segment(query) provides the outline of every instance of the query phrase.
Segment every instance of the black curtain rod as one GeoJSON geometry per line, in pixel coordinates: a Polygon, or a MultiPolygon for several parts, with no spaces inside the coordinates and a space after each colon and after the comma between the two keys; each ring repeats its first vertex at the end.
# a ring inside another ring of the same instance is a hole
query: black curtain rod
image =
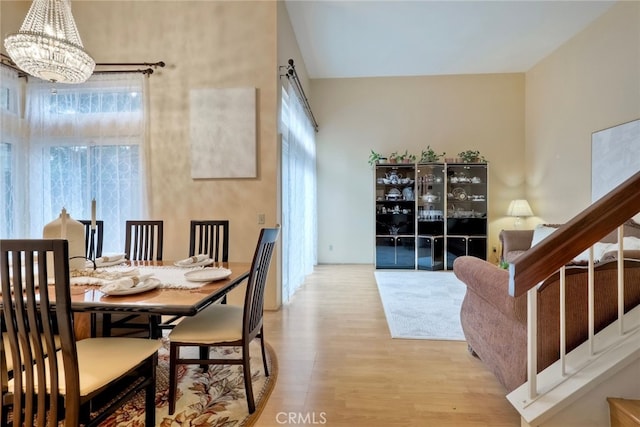
{"type": "Polygon", "coordinates": [[[96,63],[96,67],[105,66],[105,67],[116,66],[144,66],[157,68],[158,67],[165,67],[165,64],[166,65],[164,61],[157,61],[159,62],[151,63],[144,62],[142,63],[96,63]]]}
{"type": "Polygon", "coordinates": [[[298,98],[299,98],[303,105],[303,107],[308,116],[311,121],[315,131],[318,132],[318,124],[314,116],[307,98],[296,71],[293,59],[288,59],[288,66],[282,66],[279,68],[287,68],[286,76],[289,80],[293,82],[294,89],[297,93],[298,98]]]}
{"type": "Polygon", "coordinates": [[[154,73],[154,71],[151,67],[146,69],[124,70],[101,70],[95,71],[94,70],[93,75],[102,74],[107,74],[128,73],[139,73],[146,74],[150,75],[154,73]]]}
{"type": "MultiPolygon", "coordinates": [[[[141,66],[146,66],[146,69],[131,69],[109,70],[94,70],[93,74],[130,73],[141,73],[146,75],[150,75],[154,73],[154,68],[163,67],[167,64],[163,61],[152,63],[96,63],[96,67],[118,67],[141,66]]],[[[8,55],[0,52],[0,63],[18,72],[19,77],[28,77],[29,75],[22,70],[18,68],[8,55]]]]}

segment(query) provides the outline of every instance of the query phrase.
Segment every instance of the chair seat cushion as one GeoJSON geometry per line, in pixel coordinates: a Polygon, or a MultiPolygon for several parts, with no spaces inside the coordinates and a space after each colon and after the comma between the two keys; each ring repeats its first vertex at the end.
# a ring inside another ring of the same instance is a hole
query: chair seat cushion
{"type": "MultiPolygon", "coordinates": [[[[2,342],[5,359],[6,361],[7,371],[10,372],[13,370],[13,360],[11,352],[8,334],[4,333],[2,336],[2,342]]],[[[54,342],[57,350],[60,348],[60,341],[59,336],[56,335],[54,338],[54,342]]]]}
{"type": "MultiPolygon", "coordinates": [[[[90,338],[76,342],[80,382],[80,395],[85,396],[108,384],[133,368],[145,359],[157,352],[161,345],[161,341],[138,338],[90,338]]],[[[66,394],[64,375],[61,373],[59,389],[61,394],[66,394]]],[[[57,355],[59,365],[63,371],[62,353],[58,350],[57,355]]],[[[9,391],[14,391],[14,379],[8,382],[9,391]]],[[[50,391],[50,384],[47,380],[47,390],[50,391]]],[[[47,364],[47,372],[49,367],[47,364]]]]}
{"type": "Polygon", "coordinates": [[[235,305],[219,304],[213,304],[193,317],[186,317],[179,323],[175,327],[169,334],[170,341],[174,342],[200,344],[227,342],[237,341],[242,338],[243,314],[243,308],[235,305]]]}

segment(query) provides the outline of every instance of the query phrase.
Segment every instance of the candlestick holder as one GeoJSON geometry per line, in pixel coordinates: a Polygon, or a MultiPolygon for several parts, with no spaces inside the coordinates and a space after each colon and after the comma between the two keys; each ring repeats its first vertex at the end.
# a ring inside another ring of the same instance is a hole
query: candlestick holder
{"type": "Polygon", "coordinates": [[[92,261],[94,264],[94,270],[95,268],[96,251],[95,248],[95,239],[96,229],[92,227],[90,230],[89,246],[88,251],[88,259],[92,261]]]}

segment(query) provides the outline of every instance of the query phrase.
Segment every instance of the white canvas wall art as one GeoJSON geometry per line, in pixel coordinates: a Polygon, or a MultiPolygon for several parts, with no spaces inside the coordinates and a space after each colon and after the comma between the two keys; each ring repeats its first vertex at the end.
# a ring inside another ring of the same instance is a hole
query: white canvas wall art
{"type": "Polygon", "coordinates": [[[592,133],[592,202],[596,201],[634,174],[640,170],[640,119],[592,133]]]}
{"type": "Polygon", "coordinates": [[[255,178],[257,174],[256,119],[256,88],[207,88],[205,89],[194,89],[190,91],[190,119],[191,173],[192,179],[223,178],[255,178]]]}

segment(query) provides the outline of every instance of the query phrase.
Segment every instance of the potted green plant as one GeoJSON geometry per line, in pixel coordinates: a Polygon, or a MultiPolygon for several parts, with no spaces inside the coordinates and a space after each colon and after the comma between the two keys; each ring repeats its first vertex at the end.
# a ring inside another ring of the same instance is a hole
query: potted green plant
{"type": "Polygon", "coordinates": [[[396,154],[396,158],[398,163],[411,163],[415,161],[416,157],[415,155],[411,154],[408,153],[408,150],[404,150],[406,151],[402,154],[396,154]]]}
{"type": "Polygon", "coordinates": [[[409,153],[408,150],[404,150],[406,151],[401,155],[398,157],[398,161],[402,163],[410,163],[415,162],[416,156],[412,154],[409,153]]]}
{"type": "Polygon", "coordinates": [[[402,156],[398,154],[398,153],[394,151],[389,156],[389,163],[397,163],[401,161],[400,157],[402,156]]]}
{"type": "Polygon", "coordinates": [[[372,166],[379,163],[382,163],[386,158],[382,156],[378,153],[373,150],[371,150],[368,161],[368,163],[372,166]]]}
{"type": "Polygon", "coordinates": [[[459,153],[458,152],[458,157],[460,158],[463,163],[486,163],[486,159],[482,156],[481,156],[479,151],[475,150],[467,150],[459,153]]]}
{"type": "Polygon", "coordinates": [[[432,148],[428,145],[426,150],[423,150],[421,153],[420,163],[424,163],[437,162],[447,153],[444,152],[441,154],[436,153],[432,148]]]}

